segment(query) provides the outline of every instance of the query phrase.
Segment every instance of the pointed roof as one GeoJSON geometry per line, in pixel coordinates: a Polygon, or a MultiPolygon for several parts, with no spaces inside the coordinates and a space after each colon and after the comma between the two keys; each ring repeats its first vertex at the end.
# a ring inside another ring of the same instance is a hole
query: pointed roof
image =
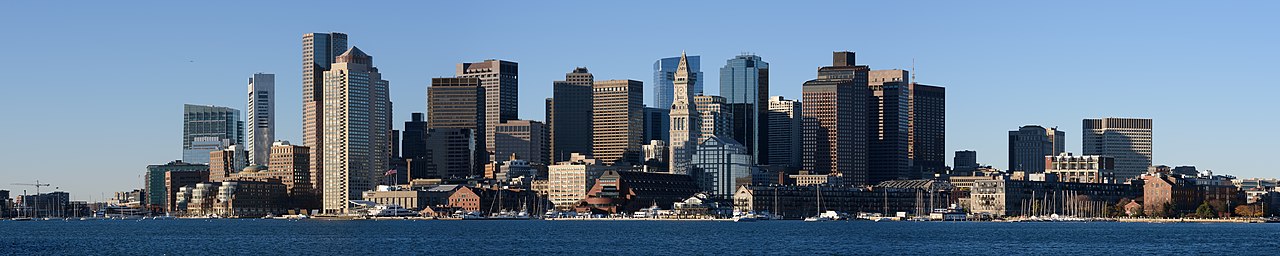
{"type": "Polygon", "coordinates": [[[686,53],[682,50],[681,56],[676,71],[676,75],[678,76],[681,74],[689,74],[689,66],[686,53]]]}
{"type": "Polygon", "coordinates": [[[368,55],[362,51],[357,47],[354,46],[339,56],[348,56],[363,57],[367,57],[370,55],[368,55]]]}
{"type": "Polygon", "coordinates": [[[334,63],[359,63],[371,65],[372,57],[361,50],[357,47],[353,46],[341,55],[335,57],[334,63]]]}

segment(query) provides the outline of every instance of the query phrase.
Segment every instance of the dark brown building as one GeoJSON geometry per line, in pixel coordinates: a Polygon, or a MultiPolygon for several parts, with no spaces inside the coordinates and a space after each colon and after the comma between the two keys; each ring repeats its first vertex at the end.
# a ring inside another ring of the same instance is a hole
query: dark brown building
{"type": "Polygon", "coordinates": [[[185,186],[194,186],[196,183],[209,182],[210,172],[206,171],[167,171],[164,173],[165,177],[165,185],[166,211],[178,211],[183,209],[177,209],[175,202],[176,198],[175,196],[179,189],[185,186]]]}
{"type": "Polygon", "coordinates": [[[449,207],[454,207],[470,212],[478,212],[486,214],[496,213],[505,211],[514,212],[525,211],[531,214],[546,203],[539,204],[540,200],[536,193],[530,190],[508,189],[493,189],[470,187],[461,187],[449,197],[449,207]]]}
{"type": "Polygon", "coordinates": [[[844,185],[860,186],[869,184],[869,162],[870,108],[871,91],[868,87],[868,66],[854,65],[854,52],[834,52],[833,65],[819,69],[817,79],[805,82],[803,86],[803,100],[802,170],[820,174],[834,174],[841,177],[844,185]]]}
{"type": "Polygon", "coordinates": [[[625,171],[610,171],[604,172],[589,191],[586,198],[575,207],[577,212],[586,213],[586,212],[611,214],[616,213],[631,213],[643,208],[655,206],[665,209],[672,209],[673,203],[684,200],[701,191],[690,175],[625,171]]]}

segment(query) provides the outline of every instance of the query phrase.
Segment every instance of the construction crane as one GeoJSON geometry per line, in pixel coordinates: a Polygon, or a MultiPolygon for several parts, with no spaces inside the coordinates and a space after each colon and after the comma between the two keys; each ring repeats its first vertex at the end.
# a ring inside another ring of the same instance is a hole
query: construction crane
{"type": "MultiPolygon", "coordinates": [[[[40,187],[44,187],[51,186],[51,184],[45,183],[41,183],[38,179],[34,184],[28,183],[13,183],[10,185],[32,186],[36,187],[36,196],[40,195],[40,187]]],[[[38,200],[35,205],[33,213],[37,214],[38,218],[39,208],[38,200]]],[[[25,189],[24,191],[24,197],[25,195],[25,189]]],[[[23,203],[26,204],[26,202],[23,203]]]]}

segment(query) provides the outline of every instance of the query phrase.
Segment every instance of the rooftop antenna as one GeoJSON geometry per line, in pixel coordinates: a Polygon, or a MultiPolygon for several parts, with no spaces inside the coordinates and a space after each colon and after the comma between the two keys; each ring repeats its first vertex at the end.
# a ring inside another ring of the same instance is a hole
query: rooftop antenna
{"type": "Polygon", "coordinates": [[[912,60],[911,73],[911,81],[912,83],[916,83],[917,82],[916,77],[916,72],[915,65],[916,67],[915,61],[916,63],[914,56],[912,60]]]}

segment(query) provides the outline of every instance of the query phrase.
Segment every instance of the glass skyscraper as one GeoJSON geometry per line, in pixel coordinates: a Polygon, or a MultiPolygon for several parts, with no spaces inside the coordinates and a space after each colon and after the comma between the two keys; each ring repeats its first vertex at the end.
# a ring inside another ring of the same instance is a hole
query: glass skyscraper
{"type": "Polygon", "coordinates": [[[203,164],[207,164],[210,159],[209,151],[219,150],[228,145],[243,145],[245,140],[243,132],[244,123],[240,118],[240,111],[229,107],[211,106],[184,104],[183,144],[183,162],[203,164]]]}
{"type": "MultiPolygon", "coordinates": [[[[654,108],[670,109],[673,103],[674,91],[674,76],[679,64],[680,57],[671,57],[658,60],[654,64],[654,108]]],[[[692,85],[692,95],[698,95],[703,93],[703,74],[700,68],[700,56],[687,56],[687,60],[692,78],[695,82],[692,85]]]]}
{"type": "Polygon", "coordinates": [[[769,92],[768,87],[768,63],[763,61],[760,56],[745,54],[728,60],[720,70],[720,95],[726,99],[726,108],[731,118],[729,127],[732,138],[746,147],[754,162],[758,164],[768,164],[768,133],[762,132],[768,125],[767,118],[769,92]]]}

